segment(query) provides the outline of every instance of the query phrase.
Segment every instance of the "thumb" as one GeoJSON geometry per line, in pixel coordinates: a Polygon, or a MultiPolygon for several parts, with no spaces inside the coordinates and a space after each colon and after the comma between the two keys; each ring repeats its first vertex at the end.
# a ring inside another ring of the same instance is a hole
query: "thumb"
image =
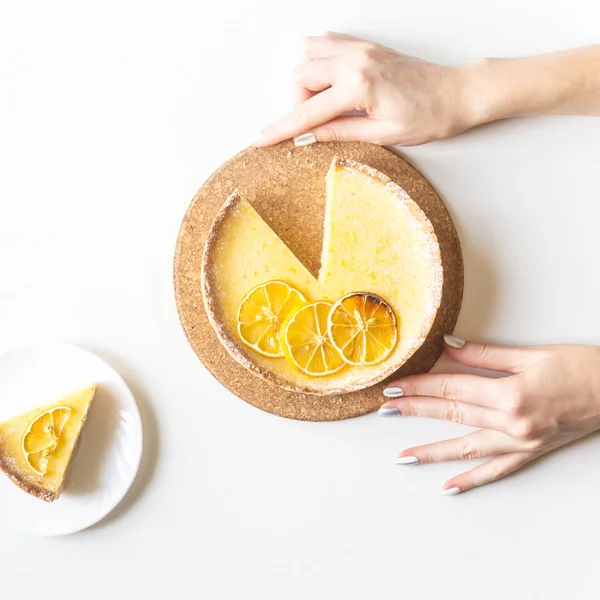
{"type": "MultiPolygon", "coordinates": [[[[314,141],[357,141],[374,143],[382,145],[393,143],[394,125],[386,121],[377,119],[367,116],[340,116],[315,127],[310,131],[315,137],[314,141]]],[[[298,138],[294,141],[298,144],[298,138]]]]}
{"type": "Polygon", "coordinates": [[[529,348],[505,347],[474,342],[468,342],[452,335],[445,335],[444,340],[447,353],[454,359],[468,366],[510,373],[518,373],[524,370],[532,361],[533,350],[529,348]]]}

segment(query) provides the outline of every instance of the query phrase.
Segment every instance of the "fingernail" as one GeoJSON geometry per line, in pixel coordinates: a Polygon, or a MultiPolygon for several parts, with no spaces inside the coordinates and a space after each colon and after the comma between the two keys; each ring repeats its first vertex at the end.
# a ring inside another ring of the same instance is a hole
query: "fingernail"
{"type": "Polygon", "coordinates": [[[300,147],[309,145],[317,142],[317,138],[314,134],[309,132],[310,133],[305,133],[299,136],[294,139],[294,143],[296,147],[300,147]]]}
{"type": "Polygon", "coordinates": [[[449,346],[456,349],[460,349],[464,347],[466,342],[464,340],[453,335],[444,335],[444,340],[448,346],[449,346]]]}
{"type": "Polygon", "coordinates": [[[385,397],[396,398],[404,396],[404,392],[402,388],[396,387],[389,387],[385,389],[384,388],[383,394],[385,397]]]}
{"type": "Polygon", "coordinates": [[[398,457],[396,460],[396,464],[399,465],[415,465],[419,463],[419,459],[417,457],[413,456],[406,456],[402,457],[398,457]]]}
{"type": "Polygon", "coordinates": [[[443,496],[453,496],[457,495],[461,493],[461,489],[457,487],[451,487],[453,488],[446,489],[441,492],[443,496]]]}
{"type": "Polygon", "coordinates": [[[378,410],[378,414],[381,416],[392,416],[399,415],[401,414],[399,408],[395,407],[389,407],[383,406],[378,410]]]}
{"type": "Polygon", "coordinates": [[[254,141],[250,143],[250,146],[254,146],[258,145],[261,141],[263,136],[262,132],[259,132],[258,136],[256,137],[254,141]]]}

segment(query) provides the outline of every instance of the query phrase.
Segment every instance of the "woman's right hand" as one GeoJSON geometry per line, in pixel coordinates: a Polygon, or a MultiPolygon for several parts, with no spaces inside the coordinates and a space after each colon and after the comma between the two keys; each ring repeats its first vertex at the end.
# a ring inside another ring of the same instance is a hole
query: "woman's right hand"
{"type": "Polygon", "coordinates": [[[270,145],[289,138],[302,136],[298,145],[320,141],[366,141],[386,145],[416,145],[455,134],[476,124],[477,118],[472,109],[471,90],[472,70],[468,67],[452,67],[442,66],[401,54],[383,46],[342,34],[330,33],[323,36],[306,38],[306,60],[295,69],[300,101],[293,112],[265,128],[256,146],[270,145]],[[348,111],[365,111],[365,116],[341,116],[348,111]]]}

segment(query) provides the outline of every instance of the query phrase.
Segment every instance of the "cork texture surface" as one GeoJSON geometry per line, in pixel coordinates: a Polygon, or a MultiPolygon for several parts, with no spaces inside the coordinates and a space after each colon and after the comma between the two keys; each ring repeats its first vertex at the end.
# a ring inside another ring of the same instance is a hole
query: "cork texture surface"
{"type": "Polygon", "coordinates": [[[228,196],[237,188],[249,200],[261,216],[315,276],[319,271],[325,204],[325,175],[335,155],[367,164],[384,173],[403,188],[428,216],[439,240],[444,270],[444,282],[441,307],[425,343],[394,376],[399,376],[429,371],[443,350],[442,335],[454,330],[462,300],[464,272],[459,239],[447,209],[428,181],[403,158],[381,146],[355,142],[320,143],[296,149],[290,141],[268,148],[250,148],[233,157],[210,176],[194,197],[183,219],[176,246],[174,265],[175,296],[180,319],[186,335],[197,356],[218,381],[237,396],[256,407],[283,417],[312,421],[330,421],[359,416],[377,410],[384,400],[382,392],[386,382],[353,393],[324,397],[288,392],[255,376],[234,360],[220,343],[204,311],[200,280],[202,256],[207,236],[214,218],[228,196]]]}

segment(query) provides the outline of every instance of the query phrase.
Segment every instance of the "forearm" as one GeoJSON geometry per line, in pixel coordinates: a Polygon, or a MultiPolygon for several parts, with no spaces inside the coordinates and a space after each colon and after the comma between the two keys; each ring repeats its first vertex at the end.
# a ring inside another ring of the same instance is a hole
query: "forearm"
{"type": "Polygon", "coordinates": [[[531,57],[511,59],[486,59],[462,68],[462,74],[466,83],[467,105],[471,107],[471,118],[474,125],[508,117],[528,115],[600,115],[600,45],[531,57]]]}

